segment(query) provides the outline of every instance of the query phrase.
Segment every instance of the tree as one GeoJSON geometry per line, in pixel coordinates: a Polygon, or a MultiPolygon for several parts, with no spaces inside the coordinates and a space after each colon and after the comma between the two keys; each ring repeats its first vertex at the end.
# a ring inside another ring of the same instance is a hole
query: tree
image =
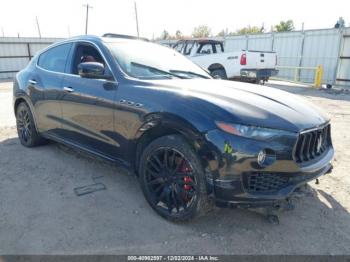
{"type": "Polygon", "coordinates": [[[345,19],[344,21],[343,17],[340,17],[336,24],[335,24],[334,28],[344,28],[345,26],[345,19]]]}
{"type": "Polygon", "coordinates": [[[222,30],[215,36],[220,37],[225,37],[226,35],[226,31],[224,30],[222,30]]]}
{"type": "Polygon", "coordinates": [[[285,21],[281,21],[279,24],[275,25],[275,28],[277,32],[281,32],[292,31],[296,28],[294,28],[294,24],[293,20],[289,20],[285,21]]]}
{"type": "Polygon", "coordinates": [[[226,36],[234,36],[238,34],[235,32],[228,32],[226,36]]]}
{"type": "Polygon", "coordinates": [[[183,35],[181,31],[179,30],[177,30],[175,34],[176,39],[182,39],[183,37],[183,35]]]}
{"type": "Polygon", "coordinates": [[[220,37],[228,37],[237,35],[237,33],[235,32],[228,31],[228,29],[224,30],[224,29],[222,30],[215,36],[220,37]]]}
{"type": "Polygon", "coordinates": [[[239,29],[236,32],[236,34],[242,35],[247,34],[251,34],[262,33],[264,32],[264,28],[262,27],[254,26],[250,26],[249,24],[249,26],[239,29]]]}
{"type": "Polygon", "coordinates": [[[192,31],[192,36],[195,38],[209,37],[211,34],[211,30],[208,26],[204,25],[200,25],[200,26],[194,28],[193,33],[192,31]]]}
{"type": "Polygon", "coordinates": [[[169,31],[164,30],[162,33],[160,38],[163,40],[166,40],[170,38],[170,36],[168,32],[169,31]]]}

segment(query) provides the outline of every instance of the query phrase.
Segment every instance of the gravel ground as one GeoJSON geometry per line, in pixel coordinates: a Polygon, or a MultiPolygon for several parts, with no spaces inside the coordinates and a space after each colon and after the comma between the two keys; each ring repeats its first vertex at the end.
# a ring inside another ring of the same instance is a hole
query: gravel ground
{"type": "Polygon", "coordinates": [[[172,254],[176,253],[187,254],[350,254],[350,177],[348,173],[350,169],[350,141],[349,137],[350,117],[350,94],[342,92],[318,90],[296,86],[288,86],[275,83],[269,85],[300,95],[319,106],[331,116],[333,125],[332,134],[336,152],[333,173],[322,177],[318,186],[310,182],[310,190],[313,194],[300,200],[295,211],[280,213],[280,225],[269,224],[261,215],[246,210],[216,209],[205,217],[186,224],[176,224],[165,221],[155,214],[148,205],[144,198],[134,175],[125,170],[91,158],[60,145],[53,143],[37,148],[28,149],[21,146],[17,138],[12,107],[12,94],[11,83],[1,82],[0,87],[0,254],[172,254]],[[74,194],[74,188],[95,183],[102,182],[107,189],[79,197],[74,194]]]}

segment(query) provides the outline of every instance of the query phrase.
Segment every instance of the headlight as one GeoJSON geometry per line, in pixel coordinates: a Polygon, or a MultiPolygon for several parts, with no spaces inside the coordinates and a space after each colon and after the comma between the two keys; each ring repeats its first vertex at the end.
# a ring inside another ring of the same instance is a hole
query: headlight
{"type": "Polygon", "coordinates": [[[228,133],[233,134],[239,136],[255,139],[260,140],[266,140],[276,136],[290,135],[294,133],[282,130],[281,130],[265,128],[253,126],[244,125],[238,124],[234,124],[222,122],[216,122],[216,125],[222,130],[228,133]]]}

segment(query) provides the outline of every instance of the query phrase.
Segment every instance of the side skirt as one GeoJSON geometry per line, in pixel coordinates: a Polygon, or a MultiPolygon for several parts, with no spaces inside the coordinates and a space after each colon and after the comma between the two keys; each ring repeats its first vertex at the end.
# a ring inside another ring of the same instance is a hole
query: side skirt
{"type": "Polygon", "coordinates": [[[67,140],[60,137],[56,135],[45,133],[41,133],[40,135],[47,139],[52,140],[58,143],[60,143],[70,148],[72,148],[78,151],[81,151],[90,155],[94,157],[96,157],[104,161],[106,161],[116,165],[117,166],[121,166],[125,168],[130,169],[131,167],[130,163],[126,161],[116,158],[112,158],[106,155],[83,146],[72,141],[67,140]]]}

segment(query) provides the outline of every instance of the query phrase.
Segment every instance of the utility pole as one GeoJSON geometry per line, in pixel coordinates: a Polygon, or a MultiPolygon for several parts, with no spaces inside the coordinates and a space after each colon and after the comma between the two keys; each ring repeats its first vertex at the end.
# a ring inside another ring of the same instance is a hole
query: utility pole
{"type": "Polygon", "coordinates": [[[134,4],[135,12],[136,23],[137,35],[139,38],[139,27],[138,20],[137,5],[135,0],[134,4]]]}
{"type": "Polygon", "coordinates": [[[39,23],[37,15],[36,17],[36,22],[39,36],[40,39],[41,37],[41,33],[39,23]]]}
{"type": "Polygon", "coordinates": [[[85,34],[87,34],[88,30],[88,23],[89,9],[92,8],[94,8],[88,4],[85,5],[82,6],[85,7],[86,7],[86,19],[85,30],[85,34]]]}
{"type": "Polygon", "coordinates": [[[5,37],[4,31],[3,27],[1,27],[2,33],[2,37],[5,37]]]}
{"type": "Polygon", "coordinates": [[[69,38],[71,36],[70,29],[69,25],[68,27],[67,25],[68,34],[69,38]]]}

